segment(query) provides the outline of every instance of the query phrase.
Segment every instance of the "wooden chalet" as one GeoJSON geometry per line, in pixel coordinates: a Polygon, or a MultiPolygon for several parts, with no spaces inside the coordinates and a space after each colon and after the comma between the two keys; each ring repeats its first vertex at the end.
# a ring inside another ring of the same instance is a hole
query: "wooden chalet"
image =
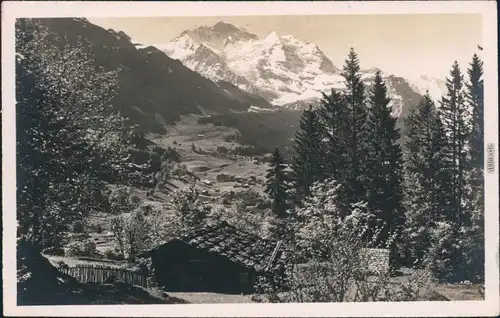
{"type": "Polygon", "coordinates": [[[151,257],[157,282],[168,291],[187,291],[233,293],[250,293],[254,291],[254,283],[259,276],[275,274],[281,274],[288,255],[283,248],[281,242],[266,240],[238,229],[224,222],[213,225],[196,228],[149,251],[144,255],[151,257]]]}

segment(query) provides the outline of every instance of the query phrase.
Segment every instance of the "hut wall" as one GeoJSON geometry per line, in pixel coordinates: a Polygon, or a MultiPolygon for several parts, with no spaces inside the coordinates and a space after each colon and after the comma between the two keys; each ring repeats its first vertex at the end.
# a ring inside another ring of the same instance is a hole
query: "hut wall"
{"type": "Polygon", "coordinates": [[[161,247],[153,253],[152,260],[157,281],[164,286],[166,290],[175,291],[211,292],[232,293],[247,293],[253,291],[252,280],[255,275],[251,270],[230,261],[224,257],[198,249],[179,241],[175,241],[161,247]]]}

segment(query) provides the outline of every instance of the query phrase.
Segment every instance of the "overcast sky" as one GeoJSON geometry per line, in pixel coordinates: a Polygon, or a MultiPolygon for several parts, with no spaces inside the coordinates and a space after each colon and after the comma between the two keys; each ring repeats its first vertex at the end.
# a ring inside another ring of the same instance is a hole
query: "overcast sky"
{"type": "Polygon", "coordinates": [[[399,15],[391,15],[338,15],[306,16],[247,16],[219,17],[169,17],[137,18],[89,18],[91,22],[108,29],[122,30],[135,40],[145,44],[159,44],[168,42],[183,31],[205,25],[212,25],[220,21],[231,23],[259,36],[264,37],[274,30],[280,35],[290,34],[299,39],[317,44],[337,67],[341,67],[352,45],[359,56],[362,68],[378,67],[387,72],[402,76],[413,77],[425,75],[442,79],[447,75],[452,64],[456,59],[464,71],[482,41],[481,14],[429,14],[399,15]]]}

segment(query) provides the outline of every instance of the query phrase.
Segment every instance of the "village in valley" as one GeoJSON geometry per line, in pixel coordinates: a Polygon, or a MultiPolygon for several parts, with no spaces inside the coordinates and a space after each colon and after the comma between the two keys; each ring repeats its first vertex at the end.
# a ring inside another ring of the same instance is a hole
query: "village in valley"
{"type": "Polygon", "coordinates": [[[85,18],[17,19],[16,24],[17,199],[17,255],[18,305],[351,302],[484,300],[484,195],[483,162],[484,112],[482,47],[475,47],[467,64],[459,64],[450,56],[450,72],[438,80],[420,79],[420,84],[377,68],[366,69],[354,46],[345,49],[345,65],[334,65],[317,45],[273,32],[263,37],[223,21],[185,31],[163,46],[140,44],[124,31],[105,28],[85,18]]]}

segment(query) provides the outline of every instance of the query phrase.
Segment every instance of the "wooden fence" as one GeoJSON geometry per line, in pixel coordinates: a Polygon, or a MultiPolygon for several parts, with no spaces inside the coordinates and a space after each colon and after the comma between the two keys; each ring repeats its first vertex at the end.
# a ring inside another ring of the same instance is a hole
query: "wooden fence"
{"type": "Polygon", "coordinates": [[[104,283],[115,278],[116,280],[138,286],[147,287],[147,276],[139,273],[124,269],[97,265],[77,265],[73,267],[60,268],[60,271],[73,277],[83,283],[104,283]]]}

